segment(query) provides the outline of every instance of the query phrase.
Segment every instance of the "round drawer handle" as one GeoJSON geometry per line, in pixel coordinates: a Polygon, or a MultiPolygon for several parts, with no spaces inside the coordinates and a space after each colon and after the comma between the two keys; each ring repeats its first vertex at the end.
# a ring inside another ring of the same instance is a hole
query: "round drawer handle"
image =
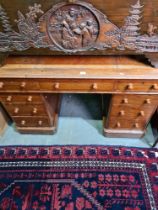
{"type": "Polygon", "coordinates": [[[152,89],[157,90],[158,90],[158,84],[153,84],[152,87],[152,89]]]}
{"type": "Polygon", "coordinates": [[[147,104],[151,104],[151,100],[150,99],[146,99],[145,102],[147,104]]]}
{"type": "Polygon", "coordinates": [[[23,119],[21,122],[21,126],[22,124],[24,126],[26,123],[25,119],[24,121],[23,119]]]}
{"type": "Polygon", "coordinates": [[[25,88],[26,86],[26,82],[22,82],[21,84],[21,88],[25,88]]]}
{"type": "Polygon", "coordinates": [[[129,103],[128,98],[124,98],[123,101],[124,104],[128,104],[129,103]]]}
{"type": "Polygon", "coordinates": [[[139,128],[139,123],[135,123],[134,126],[135,128],[139,128]]]}
{"type": "Polygon", "coordinates": [[[94,90],[97,90],[98,88],[97,82],[96,84],[95,82],[92,86],[93,91],[94,90]]]}
{"type": "Polygon", "coordinates": [[[12,100],[12,96],[8,96],[6,100],[9,102],[13,101],[12,100]]]}
{"type": "Polygon", "coordinates": [[[0,82],[0,88],[2,89],[4,87],[4,83],[2,82],[0,82]]]}
{"type": "Polygon", "coordinates": [[[145,116],[145,112],[144,111],[140,111],[139,114],[140,116],[144,117],[145,116]]]}
{"type": "Polygon", "coordinates": [[[120,122],[117,122],[116,125],[117,128],[120,128],[121,126],[120,122]]]}
{"type": "Polygon", "coordinates": [[[33,114],[37,114],[38,111],[37,108],[34,108],[33,110],[33,114]]]}
{"type": "Polygon", "coordinates": [[[43,123],[44,122],[40,120],[39,122],[38,120],[38,124],[41,126],[43,123]]]}
{"type": "Polygon", "coordinates": [[[60,87],[60,83],[55,83],[54,87],[55,89],[59,89],[60,87]]]}
{"type": "Polygon", "coordinates": [[[32,96],[28,96],[27,100],[28,102],[32,102],[33,97],[32,96]]]}
{"type": "Polygon", "coordinates": [[[14,109],[14,113],[17,114],[19,113],[19,108],[18,107],[14,109]]]}
{"type": "Polygon", "coordinates": [[[135,89],[134,88],[134,85],[131,83],[128,84],[126,89],[131,90],[135,89]]]}
{"type": "Polygon", "coordinates": [[[125,111],[123,110],[122,109],[119,113],[120,116],[125,116],[125,111]]]}

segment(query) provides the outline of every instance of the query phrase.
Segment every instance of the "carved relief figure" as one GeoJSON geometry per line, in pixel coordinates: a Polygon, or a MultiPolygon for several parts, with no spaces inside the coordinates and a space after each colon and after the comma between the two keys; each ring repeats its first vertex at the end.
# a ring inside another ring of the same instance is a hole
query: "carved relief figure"
{"type": "Polygon", "coordinates": [[[77,5],[75,6],[65,6],[61,8],[54,13],[52,13],[50,20],[51,26],[48,26],[49,35],[52,40],[62,47],[69,50],[75,49],[86,48],[90,46],[90,45],[94,43],[98,35],[98,24],[96,19],[95,16],[94,17],[92,13],[85,8],[77,5]]]}
{"type": "Polygon", "coordinates": [[[70,7],[70,12],[69,10],[67,15],[66,13],[66,18],[63,20],[62,25],[63,29],[62,30],[62,44],[64,48],[69,49],[77,48],[81,46],[80,30],[76,23],[76,13],[75,9],[71,8],[70,7]]]}
{"type": "Polygon", "coordinates": [[[82,40],[82,46],[85,47],[90,45],[92,41],[95,37],[95,34],[96,36],[98,31],[97,31],[95,26],[94,28],[93,22],[92,20],[89,20],[86,22],[81,23],[80,28],[81,28],[82,40]]]}

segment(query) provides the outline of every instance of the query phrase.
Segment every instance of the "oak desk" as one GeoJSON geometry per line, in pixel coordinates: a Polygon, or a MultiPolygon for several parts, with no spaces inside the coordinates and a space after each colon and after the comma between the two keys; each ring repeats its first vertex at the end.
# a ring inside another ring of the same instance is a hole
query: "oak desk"
{"type": "Polygon", "coordinates": [[[60,94],[65,93],[109,94],[112,95],[107,118],[103,116],[104,120],[104,132],[106,136],[115,137],[142,137],[146,130],[148,124],[158,105],[158,69],[150,67],[150,65],[142,62],[141,57],[139,60],[132,57],[110,56],[40,56],[14,56],[6,58],[4,65],[0,69],[0,99],[2,104],[14,122],[18,131],[25,133],[49,133],[56,130],[60,100],[60,94]]]}

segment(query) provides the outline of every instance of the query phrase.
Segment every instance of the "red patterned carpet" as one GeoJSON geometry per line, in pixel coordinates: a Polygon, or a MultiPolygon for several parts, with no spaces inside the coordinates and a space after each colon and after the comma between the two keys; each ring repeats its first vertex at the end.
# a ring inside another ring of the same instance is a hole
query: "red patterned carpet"
{"type": "Polygon", "coordinates": [[[56,146],[52,147],[0,147],[0,210],[94,210],[158,210],[158,150],[154,149],[124,148],[120,147],[90,146],[67,146],[65,147],[56,146]]]}

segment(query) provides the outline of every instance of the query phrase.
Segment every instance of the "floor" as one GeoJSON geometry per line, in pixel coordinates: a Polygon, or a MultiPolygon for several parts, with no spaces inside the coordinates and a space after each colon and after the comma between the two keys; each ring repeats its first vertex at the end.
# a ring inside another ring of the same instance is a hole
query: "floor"
{"type": "Polygon", "coordinates": [[[0,139],[0,146],[9,145],[119,145],[135,147],[141,147],[150,148],[154,141],[154,139],[150,125],[148,126],[147,133],[142,139],[136,139],[114,138],[107,138],[103,136],[102,112],[104,111],[101,107],[101,103],[102,99],[100,95],[74,95],[68,94],[63,96],[62,101],[57,133],[53,135],[24,135],[17,133],[15,129],[13,124],[9,126],[4,134],[0,139]]]}

